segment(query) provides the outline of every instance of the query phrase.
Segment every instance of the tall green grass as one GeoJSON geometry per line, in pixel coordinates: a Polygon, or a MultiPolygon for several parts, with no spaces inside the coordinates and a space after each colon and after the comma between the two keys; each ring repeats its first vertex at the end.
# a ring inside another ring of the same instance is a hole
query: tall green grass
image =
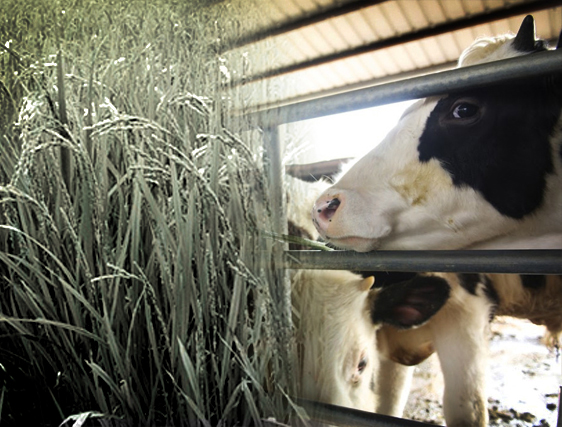
{"type": "Polygon", "coordinates": [[[287,422],[293,412],[289,397],[296,389],[291,375],[292,353],[284,302],[277,300],[278,277],[271,266],[273,240],[261,236],[271,225],[266,165],[259,138],[247,133],[243,140],[228,119],[228,103],[220,89],[224,76],[215,46],[226,26],[236,26],[223,4],[211,9],[198,2],[61,0],[3,0],[0,8],[0,107],[0,424],[5,425],[56,425],[69,416],[102,417],[102,425],[258,425],[269,416],[287,422]]]}

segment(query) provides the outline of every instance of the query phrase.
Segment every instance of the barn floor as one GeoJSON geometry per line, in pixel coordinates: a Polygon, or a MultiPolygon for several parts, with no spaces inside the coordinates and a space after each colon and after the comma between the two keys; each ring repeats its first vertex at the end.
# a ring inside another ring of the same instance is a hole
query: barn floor
{"type": "MultiPolygon", "coordinates": [[[[557,422],[558,398],[558,387],[561,382],[561,367],[553,351],[549,351],[540,341],[543,333],[543,328],[526,321],[509,318],[496,319],[492,326],[491,355],[490,373],[488,386],[489,400],[490,426],[548,426],[555,427],[557,422]]],[[[430,359],[417,367],[414,376],[414,380],[404,417],[437,424],[443,425],[441,401],[443,382],[437,357],[433,355],[430,359]]]]}

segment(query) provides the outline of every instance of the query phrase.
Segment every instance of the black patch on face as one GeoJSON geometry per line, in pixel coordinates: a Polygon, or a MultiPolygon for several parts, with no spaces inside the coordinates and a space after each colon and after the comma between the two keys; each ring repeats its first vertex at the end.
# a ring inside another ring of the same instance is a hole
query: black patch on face
{"type": "Polygon", "coordinates": [[[371,317],[374,324],[389,324],[399,328],[409,328],[423,324],[439,311],[449,298],[450,292],[450,286],[443,278],[432,276],[417,276],[410,280],[382,288],[374,300],[371,312],[371,317]]]}
{"type": "Polygon", "coordinates": [[[533,289],[534,290],[542,288],[547,285],[546,284],[546,276],[542,275],[520,275],[521,280],[522,284],[525,288],[533,289]]]}
{"type": "Polygon", "coordinates": [[[542,204],[544,195],[546,178],[553,170],[549,138],[560,115],[561,103],[553,87],[546,83],[547,79],[530,79],[521,84],[507,84],[472,90],[450,95],[440,100],[428,118],[418,146],[419,159],[422,163],[436,158],[452,178],[454,185],[459,187],[468,186],[477,191],[501,214],[518,219],[530,214],[542,204]]]}

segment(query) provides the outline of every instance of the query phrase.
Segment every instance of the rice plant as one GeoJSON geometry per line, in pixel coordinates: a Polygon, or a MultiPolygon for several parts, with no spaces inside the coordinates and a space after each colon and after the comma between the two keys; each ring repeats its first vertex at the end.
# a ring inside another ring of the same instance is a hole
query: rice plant
{"type": "Polygon", "coordinates": [[[293,415],[292,340],[279,276],[271,266],[274,241],[263,236],[271,231],[269,182],[260,138],[249,132],[242,135],[228,116],[228,103],[220,89],[225,67],[213,48],[223,25],[235,25],[225,8],[162,0],[147,2],[76,0],[29,1],[3,0],[0,9],[0,158],[0,418],[2,425],[57,425],[64,421],[82,423],[89,418],[103,425],[259,425],[269,416],[288,423],[293,415]]]}

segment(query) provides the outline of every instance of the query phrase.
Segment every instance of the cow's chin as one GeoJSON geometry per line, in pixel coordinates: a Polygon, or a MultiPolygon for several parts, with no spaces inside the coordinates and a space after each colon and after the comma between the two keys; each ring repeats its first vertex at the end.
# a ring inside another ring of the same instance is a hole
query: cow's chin
{"type": "Polygon", "coordinates": [[[326,236],[327,241],[339,249],[352,250],[359,252],[367,252],[375,250],[379,247],[379,239],[366,238],[357,236],[348,236],[340,238],[330,237],[332,236],[326,236]]]}

